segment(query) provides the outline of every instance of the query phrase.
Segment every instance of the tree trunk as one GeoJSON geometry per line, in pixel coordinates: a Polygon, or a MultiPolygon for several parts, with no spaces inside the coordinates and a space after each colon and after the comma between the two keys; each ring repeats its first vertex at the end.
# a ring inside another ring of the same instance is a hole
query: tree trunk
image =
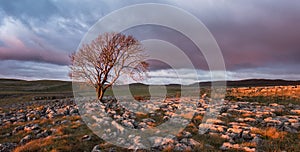
{"type": "Polygon", "coordinates": [[[96,91],[97,95],[97,99],[101,101],[101,103],[104,95],[104,91],[103,93],[102,87],[98,86],[97,85],[96,91]]]}

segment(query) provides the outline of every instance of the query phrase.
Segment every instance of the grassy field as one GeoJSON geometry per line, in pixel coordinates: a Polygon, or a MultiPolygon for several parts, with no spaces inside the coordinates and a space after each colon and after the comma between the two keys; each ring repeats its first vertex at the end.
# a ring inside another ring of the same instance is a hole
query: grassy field
{"type": "Polygon", "coordinates": [[[6,105],[12,103],[25,102],[30,101],[35,97],[49,97],[62,98],[74,96],[73,95],[71,82],[63,81],[44,80],[36,81],[29,81],[10,79],[0,79],[0,106],[2,105],[6,105]]]}
{"type": "MultiPolygon", "coordinates": [[[[58,98],[73,97],[72,82],[68,81],[47,80],[29,81],[20,80],[12,79],[0,79],[0,105],[5,104],[17,102],[25,102],[35,97],[45,96],[48,97],[54,97],[58,98]]],[[[293,86],[300,85],[300,81],[269,80],[257,79],[259,80],[251,79],[250,80],[234,81],[227,81],[227,99],[238,100],[248,100],[253,101],[257,100],[264,101],[276,101],[280,102],[283,100],[291,102],[295,101],[299,97],[299,90],[295,91],[298,93],[293,93],[283,86],[293,86]],[[274,87],[272,86],[282,86],[280,87],[274,87]],[[240,89],[233,89],[238,87],[240,89]],[[264,91],[269,90],[271,91],[264,91]]],[[[161,88],[166,88],[167,92],[166,97],[176,97],[180,96],[181,89],[181,85],[175,84],[168,85],[164,86],[154,85],[156,86],[151,86],[137,83],[129,85],[130,92],[133,96],[146,98],[150,96],[149,89],[150,86],[152,90],[151,94],[155,96],[155,94],[161,94],[161,88]],[[156,92],[154,91],[159,90],[156,92]]],[[[211,82],[202,82],[184,86],[189,92],[194,95],[199,93],[201,95],[206,94],[210,95],[210,90],[211,82]],[[201,89],[195,90],[196,85],[200,86],[201,89]]],[[[124,86],[118,86],[114,91],[118,92],[122,94],[124,86]]],[[[113,95],[111,88],[107,90],[106,95],[113,95]]],[[[94,95],[93,91],[89,94],[94,95]]]]}
{"type": "MultiPolygon", "coordinates": [[[[96,144],[100,144],[101,150],[106,151],[113,149],[117,151],[128,151],[125,149],[114,146],[105,142],[97,136],[92,133],[85,124],[78,121],[81,120],[80,116],[69,116],[67,117],[59,117],[52,120],[33,120],[29,123],[39,124],[43,129],[56,129],[57,130],[53,135],[48,138],[37,139],[19,147],[14,151],[90,151],[96,144]],[[83,142],[81,138],[85,135],[91,135],[91,140],[88,142],[83,142]],[[63,121],[66,120],[66,124],[56,126],[52,123],[59,121],[63,121]],[[51,128],[48,126],[52,124],[51,128]]],[[[46,80],[36,81],[29,81],[6,79],[0,79],[0,111],[5,111],[4,107],[9,107],[9,105],[17,103],[22,103],[35,100],[58,99],[73,97],[72,82],[46,80]]],[[[262,104],[277,103],[287,105],[291,103],[300,105],[300,86],[298,81],[292,82],[286,82],[286,86],[282,81],[261,81],[256,85],[249,85],[254,82],[251,80],[240,83],[236,82],[229,82],[226,94],[226,99],[234,102],[238,101],[257,102],[262,104]],[[276,82],[281,85],[276,86],[276,82]]],[[[300,146],[299,142],[300,138],[300,134],[287,134],[266,128],[256,131],[266,140],[258,147],[264,151],[274,151],[274,149],[278,151],[284,150],[289,151],[295,151],[299,150],[300,146]],[[277,138],[273,138],[273,134],[279,134],[277,138]]],[[[192,133],[192,138],[202,144],[195,148],[194,151],[214,151],[220,147],[225,140],[217,136],[205,135],[199,135],[197,127],[201,122],[202,116],[196,114],[191,122],[185,130],[192,133]]],[[[129,86],[131,94],[137,99],[145,99],[150,98],[149,87],[151,87],[152,95],[161,94],[160,90],[164,86],[150,86],[142,84],[133,84],[129,86]]],[[[199,97],[205,95],[210,98],[210,83],[200,83],[201,88],[198,90],[193,90],[193,85],[184,87],[190,88],[190,92],[197,93],[199,97]]],[[[181,85],[166,85],[167,97],[180,97],[181,85]]],[[[8,138],[4,138],[0,137],[0,143],[9,142],[17,142],[30,132],[22,131],[8,138]]],[[[28,122],[20,122],[22,123],[11,124],[0,128],[0,135],[11,132],[16,126],[24,125],[28,122]]],[[[125,86],[119,86],[116,91],[122,92],[125,86]]],[[[105,95],[114,95],[110,88],[105,95]]],[[[156,119],[157,123],[161,123],[162,119],[156,119]]],[[[165,151],[172,151],[172,149],[165,149],[165,151]]],[[[142,119],[147,116],[141,116],[142,119]]],[[[247,144],[251,145],[251,143],[242,143],[247,144]]]]}

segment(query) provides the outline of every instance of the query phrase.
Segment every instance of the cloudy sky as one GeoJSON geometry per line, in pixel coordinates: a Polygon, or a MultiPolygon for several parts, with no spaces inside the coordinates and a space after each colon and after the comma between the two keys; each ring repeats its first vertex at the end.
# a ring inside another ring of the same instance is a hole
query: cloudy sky
{"type": "MultiPolygon", "coordinates": [[[[27,0],[14,0],[12,1],[0,1],[0,78],[41,79],[57,79],[68,80],[68,74],[69,54],[75,51],[84,35],[100,18],[120,8],[134,4],[149,3],[160,3],[167,4],[181,8],[191,13],[204,23],[216,40],[223,54],[227,70],[226,78],[230,80],[253,78],[263,78],[297,80],[300,75],[300,42],[300,0],[245,0],[241,1],[225,0],[156,0],[101,0],[97,1],[87,0],[47,0],[43,1],[27,0]]],[[[183,50],[192,61],[196,68],[199,80],[206,81],[211,79],[204,57],[189,40],[177,33],[163,27],[146,25],[126,31],[141,40],[150,38],[161,39],[171,42],[183,50]]],[[[158,83],[173,83],[177,80],[176,72],[163,64],[153,62],[150,73],[151,79],[147,82],[158,83]]],[[[188,76],[190,69],[183,68],[179,70],[186,74],[185,83],[191,83],[196,80],[188,76]]]]}

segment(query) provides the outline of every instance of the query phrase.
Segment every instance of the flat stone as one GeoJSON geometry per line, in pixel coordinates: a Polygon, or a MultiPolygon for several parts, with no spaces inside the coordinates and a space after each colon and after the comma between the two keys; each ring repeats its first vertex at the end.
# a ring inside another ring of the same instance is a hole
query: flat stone
{"type": "Polygon", "coordinates": [[[24,126],[18,126],[14,128],[13,133],[16,133],[22,130],[24,130],[24,126]]]}
{"type": "Polygon", "coordinates": [[[89,135],[85,135],[81,138],[83,142],[84,141],[90,141],[91,140],[91,136],[89,135]]]}
{"type": "Polygon", "coordinates": [[[299,129],[300,127],[300,123],[298,122],[296,123],[291,123],[291,126],[295,128],[295,129],[299,129]]]}
{"type": "Polygon", "coordinates": [[[300,110],[291,110],[291,113],[295,114],[299,114],[300,116],[300,110]]]}
{"type": "Polygon", "coordinates": [[[152,143],[152,147],[158,147],[162,145],[172,144],[176,142],[175,141],[174,139],[170,137],[171,138],[167,137],[165,138],[159,137],[149,137],[149,141],[152,143]]]}
{"type": "Polygon", "coordinates": [[[218,125],[226,125],[226,123],[218,119],[207,119],[206,123],[210,123],[218,125]]]}
{"type": "Polygon", "coordinates": [[[253,139],[252,134],[251,136],[250,131],[243,131],[242,138],[247,141],[249,141],[253,139]]]}
{"type": "Polygon", "coordinates": [[[125,121],[122,121],[123,125],[129,128],[133,129],[134,127],[133,123],[127,120],[123,120],[125,121]]]}
{"type": "Polygon", "coordinates": [[[182,133],[182,137],[187,138],[188,138],[192,137],[192,134],[190,132],[184,131],[182,133]]]}
{"type": "Polygon", "coordinates": [[[269,118],[265,118],[263,121],[266,123],[276,124],[280,124],[281,122],[281,121],[274,119],[271,117],[267,117],[269,118]]]}
{"type": "Polygon", "coordinates": [[[101,152],[100,146],[99,145],[95,145],[92,150],[91,152],[101,152]]]}
{"type": "Polygon", "coordinates": [[[49,136],[53,133],[52,132],[51,130],[44,130],[44,131],[38,134],[37,134],[36,138],[44,138],[49,136]]]}
{"type": "Polygon", "coordinates": [[[177,151],[185,151],[188,147],[188,146],[184,144],[179,143],[175,145],[174,150],[177,151]]]}
{"type": "Polygon", "coordinates": [[[198,146],[202,145],[197,141],[193,139],[189,138],[191,139],[188,139],[187,144],[188,145],[192,147],[193,148],[197,146],[198,146]]]}
{"type": "Polygon", "coordinates": [[[248,117],[244,119],[246,123],[247,122],[255,122],[256,120],[256,119],[248,117]]]}
{"type": "Polygon", "coordinates": [[[30,135],[28,135],[24,137],[20,140],[20,144],[24,144],[30,141],[31,139],[32,141],[32,136],[30,135]]]}
{"type": "Polygon", "coordinates": [[[298,119],[288,119],[288,122],[293,123],[298,123],[299,122],[298,119]]]}
{"type": "Polygon", "coordinates": [[[233,133],[240,134],[243,130],[242,129],[234,128],[228,128],[227,132],[232,132],[233,133]]]}
{"type": "Polygon", "coordinates": [[[210,132],[220,133],[224,133],[227,129],[227,127],[219,125],[213,125],[209,128],[210,132]]]}
{"type": "Polygon", "coordinates": [[[149,141],[152,143],[152,147],[160,147],[158,146],[162,145],[162,143],[163,139],[160,137],[149,137],[149,141]]]}
{"type": "Polygon", "coordinates": [[[243,147],[242,149],[246,152],[255,152],[257,150],[255,148],[243,147]]]}
{"type": "Polygon", "coordinates": [[[219,148],[222,150],[236,149],[240,149],[240,146],[237,144],[232,144],[228,142],[227,142],[223,143],[223,145],[219,148]]]}

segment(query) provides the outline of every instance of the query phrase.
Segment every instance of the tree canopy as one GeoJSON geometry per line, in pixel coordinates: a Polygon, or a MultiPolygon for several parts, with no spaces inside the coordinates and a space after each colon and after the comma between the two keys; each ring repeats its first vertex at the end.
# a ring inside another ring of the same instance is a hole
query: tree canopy
{"type": "Polygon", "coordinates": [[[83,81],[94,87],[96,91],[97,97],[100,100],[102,100],[105,91],[115,83],[121,75],[128,76],[134,80],[138,81],[144,79],[145,73],[148,69],[148,63],[144,61],[146,59],[146,55],[142,46],[140,42],[131,35],[127,35],[120,33],[115,33],[106,33],[99,35],[96,39],[92,40],[89,44],[83,44],[81,48],[75,53],[70,56],[71,60],[71,65],[70,67],[71,71],[70,75],[73,80],[83,81]]]}

